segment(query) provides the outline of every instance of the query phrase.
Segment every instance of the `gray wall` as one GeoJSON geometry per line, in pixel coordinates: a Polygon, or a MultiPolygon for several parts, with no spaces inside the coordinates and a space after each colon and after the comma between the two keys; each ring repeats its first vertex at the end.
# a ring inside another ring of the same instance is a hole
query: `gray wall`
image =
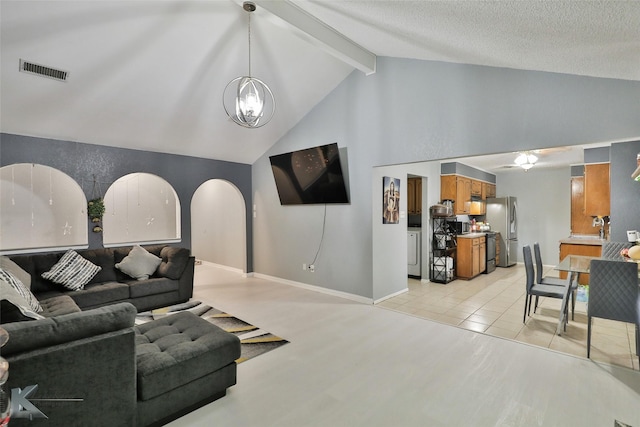
{"type": "Polygon", "coordinates": [[[522,262],[522,246],[527,245],[532,247],[535,242],[539,243],[544,265],[557,265],[559,258],[559,239],[568,237],[570,233],[571,213],[571,175],[570,167],[555,169],[537,169],[535,167],[526,172],[522,170],[497,174],[497,197],[512,196],[517,197],[518,207],[518,245],[517,258],[518,262],[522,262]]]}
{"type": "MultiPolygon", "coordinates": [[[[205,181],[216,178],[225,179],[237,186],[244,196],[246,203],[247,227],[247,271],[252,271],[253,267],[252,247],[251,196],[251,165],[190,157],[101,146],[75,142],[30,137],[3,133],[0,137],[0,166],[16,163],[38,163],[58,169],[75,179],[82,188],[89,200],[92,195],[94,174],[100,183],[103,195],[111,183],[121,176],[135,172],[145,172],[160,176],[172,185],[181,201],[182,240],[181,246],[191,248],[191,219],[190,206],[192,197],[196,189],[205,181]]],[[[89,248],[102,248],[102,235],[89,231],[89,248]]]]}
{"type": "MultiPolygon", "coordinates": [[[[270,150],[254,164],[253,185],[258,217],[254,223],[254,266],[256,272],[346,292],[373,299],[373,265],[384,264],[386,260],[374,258],[372,231],[372,167],[529,149],[628,139],[640,136],[640,82],[607,79],[425,61],[379,58],[376,74],[367,77],[355,71],[270,150]],[[323,206],[280,206],[269,164],[268,155],[329,143],[336,142],[348,151],[351,205],[328,207],[326,229],[316,273],[302,272],[301,264],[314,257],[321,235],[323,206]]],[[[392,265],[393,276],[398,283],[406,273],[406,265],[392,265]]],[[[392,250],[406,252],[406,247],[394,239],[392,250]]],[[[398,226],[398,233],[407,233],[398,226]]]]}
{"type": "MultiPolygon", "coordinates": [[[[637,166],[636,156],[640,153],[640,140],[632,142],[612,144],[610,153],[611,165],[610,173],[611,187],[611,240],[618,241],[627,241],[626,230],[640,230],[640,183],[631,179],[631,175],[637,166]]],[[[640,121],[640,115],[637,120],[640,121]]]]}

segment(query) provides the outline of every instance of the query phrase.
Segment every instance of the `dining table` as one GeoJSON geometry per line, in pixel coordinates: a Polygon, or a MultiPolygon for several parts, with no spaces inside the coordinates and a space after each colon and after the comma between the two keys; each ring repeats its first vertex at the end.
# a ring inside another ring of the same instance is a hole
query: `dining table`
{"type": "MultiPolygon", "coordinates": [[[[568,285],[579,279],[579,275],[583,273],[588,274],[590,271],[590,264],[593,259],[607,259],[597,256],[575,255],[567,255],[559,264],[555,266],[555,270],[567,272],[568,274],[568,285]]],[[[563,305],[561,310],[559,322],[557,330],[558,335],[561,335],[562,331],[568,320],[566,313],[569,294],[571,291],[571,286],[568,286],[566,294],[563,300],[563,305]]],[[[640,287],[640,267],[638,271],[639,283],[640,287]]]]}

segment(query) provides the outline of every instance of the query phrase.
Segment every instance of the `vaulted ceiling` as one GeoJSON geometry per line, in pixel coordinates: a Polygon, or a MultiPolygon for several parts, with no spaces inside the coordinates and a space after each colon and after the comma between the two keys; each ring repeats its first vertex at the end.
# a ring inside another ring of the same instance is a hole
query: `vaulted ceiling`
{"type": "Polygon", "coordinates": [[[411,1],[395,0],[361,1],[291,0],[255,1],[258,8],[251,18],[251,56],[252,74],[268,83],[276,96],[277,108],[273,121],[259,129],[243,129],[228,119],[222,106],[222,93],[229,80],[248,73],[247,15],[240,0],[162,1],[0,1],[1,106],[0,128],[2,132],[226,160],[252,164],[348,75],[355,70],[369,74],[376,56],[411,58],[640,81],[640,1],[411,1]],[[20,59],[69,72],[67,81],[61,82],[17,71],[20,59]]]}

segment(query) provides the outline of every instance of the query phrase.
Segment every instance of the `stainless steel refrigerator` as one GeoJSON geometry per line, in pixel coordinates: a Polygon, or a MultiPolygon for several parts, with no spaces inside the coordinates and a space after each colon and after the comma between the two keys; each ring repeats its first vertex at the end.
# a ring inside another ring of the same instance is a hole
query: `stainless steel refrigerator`
{"type": "Polygon", "coordinates": [[[485,221],[490,224],[491,230],[499,233],[500,257],[499,262],[496,264],[501,267],[507,267],[516,264],[518,251],[517,226],[517,201],[516,197],[510,196],[505,197],[487,199],[486,212],[485,221]]]}

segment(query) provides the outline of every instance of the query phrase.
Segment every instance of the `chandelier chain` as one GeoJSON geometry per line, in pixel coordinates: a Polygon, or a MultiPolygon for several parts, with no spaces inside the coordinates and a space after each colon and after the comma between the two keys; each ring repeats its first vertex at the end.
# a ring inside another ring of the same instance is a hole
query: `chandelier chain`
{"type": "Polygon", "coordinates": [[[248,48],[249,56],[248,60],[249,68],[248,66],[249,72],[248,78],[249,77],[251,77],[251,27],[251,13],[248,13],[248,48]]]}

